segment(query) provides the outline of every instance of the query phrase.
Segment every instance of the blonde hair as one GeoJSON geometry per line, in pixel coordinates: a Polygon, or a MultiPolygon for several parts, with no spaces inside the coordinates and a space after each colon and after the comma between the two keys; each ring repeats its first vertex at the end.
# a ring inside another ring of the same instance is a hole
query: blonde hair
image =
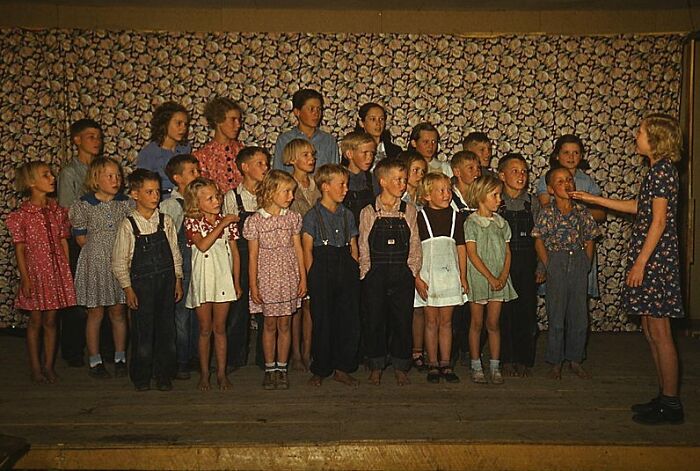
{"type": "Polygon", "coordinates": [[[361,145],[375,142],[371,135],[364,131],[353,131],[348,134],[342,139],[341,144],[341,151],[344,156],[347,151],[354,150],[358,148],[361,145]]]}
{"type": "Polygon", "coordinates": [[[316,172],[314,176],[314,180],[319,191],[323,193],[322,186],[324,184],[329,184],[335,176],[344,176],[349,179],[349,172],[346,168],[341,165],[337,164],[325,164],[319,168],[316,172]]]}
{"type": "Polygon", "coordinates": [[[188,184],[185,188],[183,198],[184,196],[184,211],[186,216],[192,218],[202,218],[202,213],[199,207],[199,202],[198,195],[201,189],[208,187],[212,187],[221,201],[221,195],[215,182],[207,178],[202,177],[198,177],[188,184]]]}
{"type": "Polygon", "coordinates": [[[643,119],[641,125],[644,126],[648,136],[648,141],[654,157],[658,159],[668,158],[671,162],[677,162],[681,160],[682,140],[682,135],[678,121],[671,116],[665,114],[655,113],[647,116],[643,119]]]}
{"type": "Polygon", "coordinates": [[[258,186],[256,190],[256,198],[258,207],[264,209],[268,207],[272,201],[273,196],[280,186],[286,183],[292,185],[292,189],[296,189],[296,182],[290,174],[281,170],[270,170],[265,176],[262,181],[258,186]]]}
{"type": "Polygon", "coordinates": [[[454,154],[450,162],[451,169],[456,169],[460,167],[469,161],[473,161],[479,163],[479,159],[477,155],[473,152],[468,150],[463,150],[454,154]]]}
{"type": "Polygon", "coordinates": [[[18,167],[15,172],[15,189],[23,196],[31,196],[31,184],[34,183],[37,173],[40,169],[45,167],[50,169],[50,166],[46,162],[40,161],[32,161],[25,163],[18,167]]]}
{"type": "Polygon", "coordinates": [[[425,196],[430,194],[434,185],[440,181],[446,181],[451,187],[451,181],[449,177],[441,172],[438,171],[434,172],[430,172],[425,175],[418,190],[417,195],[417,200],[419,196],[421,200],[425,201],[425,196]]]}
{"type": "Polygon", "coordinates": [[[120,178],[120,190],[124,180],[123,171],[119,162],[111,157],[96,157],[90,164],[87,171],[85,183],[85,188],[91,192],[96,192],[99,190],[98,183],[99,177],[106,167],[113,165],[117,168],[120,178]]]}
{"type": "Polygon", "coordinates": [[[501,188],[503,184],[501,180],[490,174],[485,174],[476,179],[470,186],[467,192],[466,198],[466,202],[470,207],[475,208],[479,207],[479,203],[485,200],[487,194],[496,189],[501,188]]]}
{"type": "Polygon", "coordinates": [[[297,157],[300,153],[309,148],[310,148],[315,156],[316,150],[313,144],[306,140],[297,138],[292,140],[284,147],[283,152],[283,163],[286,165],[292,165],[293,160],[297,157]]]}

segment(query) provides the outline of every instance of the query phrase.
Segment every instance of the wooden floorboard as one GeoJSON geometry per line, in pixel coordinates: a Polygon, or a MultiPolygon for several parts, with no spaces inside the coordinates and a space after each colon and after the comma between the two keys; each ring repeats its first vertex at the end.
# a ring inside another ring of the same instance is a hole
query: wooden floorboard
{"type": "MultiPolygon", "coordinates": [[[[463,382],[456,385],[428,385],[423,375],[411,372],[412,385],[397,387],[389,370],[385,373],[381,387],[367,385],[364,371],[357,374],[364,382],[355,390],[327,380],[320,389],[305,385],[308,374],[291,372],[289,391],[264,391],[261,386],[262,372],[252,365],[231,373],[232,391],[196,391],[196,378],[175,383],[175,391],[136,393],[127,379],[98,381],[87,377],[87,369],[71,369],[58,360],[59,384],[36,386],[29,381],[23,338],[0,335],[0,433],[22,438],[31,444],[31,451],[17,463],[21,467],[141,469],[491,469],[631,469],[623,463],[646,464],[642,469],[700,469],[700,339],[678,338],[683,370],[682,394],[687,420],[683,426],[644,427],[631,422],[630,404],[648,399],[655,394],[656,382],[646,342],[640,333],[591,334],[586,365],[594,376],[586,382],[566,373],[560,382],[545,378],[546,366],[540,360],[531,378],[508,378],[502,387],[469,383],[465,367],[457,368],[463,382]]],[[[539,352],[545,347],[541,338],[539,352]]]]}

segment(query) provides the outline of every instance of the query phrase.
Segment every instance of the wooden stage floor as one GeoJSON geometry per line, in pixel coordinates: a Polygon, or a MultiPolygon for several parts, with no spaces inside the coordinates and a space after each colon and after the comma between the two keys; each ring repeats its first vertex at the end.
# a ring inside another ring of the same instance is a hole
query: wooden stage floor
{"type": "MultiPolygon", "coordinates": [[[[307,386],[308,373],[291,372],[289,391],[264,391],[261,386],[262,372],[252,365],[230,374],[233,390],[197,392],[195,374],[191,380],[175,382],[174,391],[136,393],[127,379],[97,381],[87,377],[87,369],[68,369],[60,359],[57,364],[59,384],[34,386],[29,379],[23,338],[0,334],[0,433],[25,439],[32,447],[16,464],[16,468],[95,469],[472,469],[482,470],[619,469],[700,470],[700,340],[686,337],[678,338],[683,370],[682,394],[686,413],[685,425],[646,427],[631,422],[630,404],[649,399],[656,391],[654,372],[645,340],[640,333],[591,334],[586,365],[594,378],[582,381],[567,371],[560,382],[545,378],[546,366],[540,358],[531,378],[507,378],[503,386],[471,384],[464,367],[458,367],[461,384],[428,385],[423,374],[411,372],[412,385],[399,388],[388,369],[380,387],[367,385],[365,372],[356,373],[364,381],[356,390],[327,380],[320,389],[307,386]]],[[[541,335],[538,352],[543,352],[545,341],[541,335]]]]}

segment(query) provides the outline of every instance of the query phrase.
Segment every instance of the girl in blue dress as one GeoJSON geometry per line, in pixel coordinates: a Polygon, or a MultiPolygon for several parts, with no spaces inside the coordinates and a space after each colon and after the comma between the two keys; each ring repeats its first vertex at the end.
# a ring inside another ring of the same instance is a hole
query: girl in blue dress
{"type": "Polygon", "coordinates": [[[636,137],[637,152],[648,158],[650,167],[642,182],[638,198],[631,200],[619,200],[606,198],[581,191],[572,192],[571,197],[589,203],[600,205],[616,211],[637,215],[632,231],[627,259],[627,275],[622,292],[623,308],[630,314],[640,315],[645,336],[649,344],[659,379],[659,395],[647,403],[635,404],[632,408],[634,421],[643,424],[681,424],[684,419],[683,409],[678,395],[679,375],[677,352],[672,335],[670,319],[684,317],[680,283],[680,269],[676,220],[679,185],[678,172],[673,163],[678,162],[681,156],[681,132],[677,121],[668,115],[652,114],[643,119],[636,137]]]}

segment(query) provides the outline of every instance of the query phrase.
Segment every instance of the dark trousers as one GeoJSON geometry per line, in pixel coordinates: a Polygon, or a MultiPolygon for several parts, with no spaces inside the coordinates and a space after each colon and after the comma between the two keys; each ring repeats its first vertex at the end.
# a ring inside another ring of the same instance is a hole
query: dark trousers
{"type": "Polygon", "coordinates": [[[174,377],[176,370],[175,326],[174,315],[175,306],[174,301],[175,279],[172,272],[166,272],[141,277],[132,284],[138,300],[138,309],[131,312],[131,351],[130,374],[131,381],[137,386],[149,384],[152,376],[161,379],[170,379],[174,377]]]}
{"type": "Polygon", "coordinates": [[[415,280],[411,272],[405,264],[386,265],[372,266],[362,282],[363,324],[363,337],[371,370],[382,369],[386,366],[387,353],[391,356],[391,362],[396,370],[408,371],[411,360],[412,338],[412,320],[415,280]],[[387,338],[389,338],[389,344],[387,352],[387,338]]]}
{"type": "Polygon", "coordinates": [[[464,303],[462,306],[454,306],[452,318],[452,345],[451,360],[454,366],[459,360],[469,361],[469,354],[468,335],[470,323],[470,313],[468,303],[464,303]]]}
{"type": "Polygon", "coordinates": [[[592,264],[583,249],[567,252],[550,252],[547,270],[547,279],[546,310],[548,318],[548,338],[546,354],[546,362],[556,365],[565,360],[579,363],[584,359],[588,325],[587,289],[588,285],[588,273],[592,264]]]}
{"type": "Polygon", "coordinates": [[[177,365],[179,370],[185,371],[192,360],[198,357],[198,348],[199,326],[195,310],[186,308],[186,298],[191,278],[191,272],[183,270],[183,278],[182,282],[183,288],[183,297],[175,306],[176,347],[177,357],[177,365]]]}
{"type": "Polygon", "coordinates": [[[308,280],[313,325],[312,336],[312,361],[310,369],[313,374],[323,377],[330,376],[336,369],[350,374],[357,369],[360,331],[359,304],[360,285],[358,264],[351,256],[348,247],[336,247],[324,246],[314,248],[313,263],[309,273],[308,280]]]}
{"type": "MultiPolygon", "coordinates": [[[[249,306],[249,253],[247,240],[238,238],[237,243],[240,259],[240,283],[242,291],[242,297],[230,305],[227,321],[227,365],[236,368],[245,366],[248,360],[250,315],[249,306]]],[[[259,335],[256,347],[256,363],[264,367],[264,363],[262,351],[262,316],[260,316],[258,331],[259,335]]]]}
{"type": "Polygon", "coordinates": [[[511,260],[510,277],[515,290],[518,295],[517,299],[503,303],[500,319],[501,345],[501,361],[505,363],[516,363],[530,367],[534,365],[537,324],[536,311],[537,301],[536,296],[537,288],[535,280],[536,260],[536,255],[533,249],[532,251],[513,251],[511,260]]]}

